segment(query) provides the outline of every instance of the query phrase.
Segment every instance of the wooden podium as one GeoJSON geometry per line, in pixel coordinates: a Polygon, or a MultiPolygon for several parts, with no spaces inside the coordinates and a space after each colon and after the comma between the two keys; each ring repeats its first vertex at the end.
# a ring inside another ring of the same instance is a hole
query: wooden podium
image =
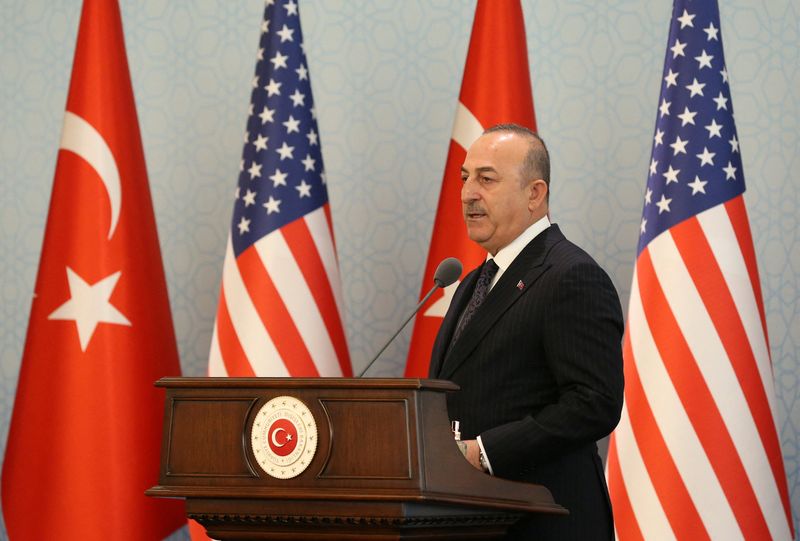
{"type": "Polygon", "coordinates": [[[497,539],[525,513],[566,513],[544,487],[494,478],[475,469],[462,457],[451,433],[444,393],[459,390],[454,383],[438,380],[401,379],[285,378],[164,378],[155,384],[166,389],[165,414],[159,484],[146,492],[149,496],[186,498],[187,515],[204,526],[211,537],[222,540],[247,539],[297,540],[497,539]]]}

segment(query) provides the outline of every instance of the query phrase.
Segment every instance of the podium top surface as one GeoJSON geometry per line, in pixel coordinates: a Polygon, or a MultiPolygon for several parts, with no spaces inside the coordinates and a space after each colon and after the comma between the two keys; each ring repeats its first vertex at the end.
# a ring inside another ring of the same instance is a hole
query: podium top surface
{"type": "Polygon", "coordinates": [[[461,388],[452,381],[432,379],[400,378],[340,378],[332,377],[310,378],[297,378],[285,377],[281,378],[265,377],[241,378],[219,377],[164,377],[155,382],[156,387],[173,388],[259,388],[263,389],[292,387],[297,389],[304,388],[315,388],[346,389],[350,388],[371,389],[388,389],[450,391],[456,391],[461,388]]]}

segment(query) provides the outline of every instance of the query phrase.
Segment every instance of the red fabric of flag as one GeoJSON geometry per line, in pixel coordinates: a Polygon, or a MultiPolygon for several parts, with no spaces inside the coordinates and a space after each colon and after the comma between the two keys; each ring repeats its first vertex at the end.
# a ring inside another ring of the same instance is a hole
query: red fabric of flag
{"type": "Polygon", "coordinates": [[[125,49],[120,13],[116,0],[86,0],[83,8],[47,224],[2,473],[2,500],[5,523],[10,539],[96,539],[163,539],[183,524],[183,502],[147,498],[143,492],[158,482],[164,394],[152,385],[159,377],[179,375],[180,369],[125,49]]]}
{"type": "MultiPolygon", "coordinates": [[[[499,123],[515,123],[535,130],[536,126],[530,80],[523,13],[518,0],[502,1],[478,0],[452,136],[449,148],[429,252],[422,282],[420,298],[434,285],[433,276],[440,261],[447,257],[458,257],[467,271],[475,267],[486,257],[486,252],[467,237],[462,215],[460,201],[461,180],[460,171],[468,148],[486,128],[499,123]]],[[[437,332],[457,286],[458,282],[433,295],[416,317],[405,372],[406,377],[426,377],[432,348],[437,332]]]]}

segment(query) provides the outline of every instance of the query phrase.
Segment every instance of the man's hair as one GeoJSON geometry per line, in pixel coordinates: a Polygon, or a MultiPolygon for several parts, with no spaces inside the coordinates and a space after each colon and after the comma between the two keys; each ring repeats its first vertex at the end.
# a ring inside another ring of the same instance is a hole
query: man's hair
{"type": "Polygon", "coordinates": [[[550,164],[549,153],[545,143],[541,137],[535,132],[523,126],[511,123],[497,124],[485,130],[483,135],[496,132],[506,132],[515,134],[529,139],[531,143],[523,161],[521,168],[521,175],[524,181],[539,178],[543,179],[548,187],[548,197],[549,195],[550,173],[550,164]]]}

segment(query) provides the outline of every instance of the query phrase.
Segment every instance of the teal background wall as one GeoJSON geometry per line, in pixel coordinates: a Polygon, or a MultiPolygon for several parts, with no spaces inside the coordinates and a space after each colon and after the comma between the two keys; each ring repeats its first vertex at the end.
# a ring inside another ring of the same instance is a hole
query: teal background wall
{"type": "MultiPolygon", "coordinates": [[[[326,168],[343,279],[347,333],[355,368],[361,368],[415,305],[432,226],[474,10],[472,0],[300,0],[300,10],[326,168]]],[[[204,0],[121,0],[127,48],[184,375],[202,375],[205,369],[241,150],[263,5],[260,1],[204,0]]],[[[568,236],[589,251],[610,272],[625,307],[627,303],[672,2],[636,0],[523,0],[535,105],[540,131],[550,145],[553,160],[552,213],[568,236]]],[[[778,422],[797,529],[800,503],[798,448],[800,433],[800,391],[797,358],[800,351],[798,197],[800,114],[800,20],[797,0],[720,0],[722,31],[748,191],[746,197],[761,272],[778,397],[778,422]]],[[[0,336],[0,450],[5,446],[51,188],[80,11],[79,0],[0,0],[0,336]]],[[[408,328],[377,362],[373,375],[401,376],[410,335],[408,328]]]]}

